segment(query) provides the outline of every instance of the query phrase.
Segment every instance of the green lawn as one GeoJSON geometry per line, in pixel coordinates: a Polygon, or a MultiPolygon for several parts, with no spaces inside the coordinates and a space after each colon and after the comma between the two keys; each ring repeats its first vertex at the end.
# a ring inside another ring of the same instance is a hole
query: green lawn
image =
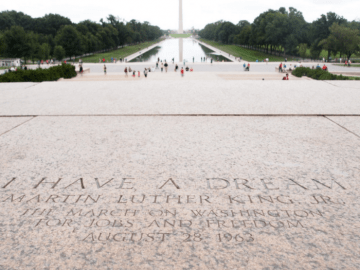
{"type": "Polygon", "coordinates": [[[9,67],[0,67],[0,70],[7,69],[11,68],[9,67]]]}
{"type": "MultiPolygon", "coordinates": [[[[140,44],[128,46],[115,50],[97,54],[85,57],[80,57],[83,61],[85,63],[98,63],[100,58],[101,60],[105,57],[105,60],[110,62],[112,57],[115,58],[120,59],[118,58],[123,58],[123,59],[130,55],[140,51],[156,43],[160,42],[160,40],[155,40],[157,41],[145,42],[140,44]]],[[[77,61],[80,58],[76,58],[77,61]]]]}
{"type": "MultiPolygon", "coordinates": [[[[241,47],[234,45],[226,45],[218,43],[218,42],[206,40],[205,39],[201,39],[199,40],[219,49],[232,55],[238,57],[242,57],[242,59],[246,61],[253,62],[257,60],[261,61],[269,57],[269,61],[275,62],[284,61],[283,57],[276,56],[253,50],[241,47]]],[[[292,59],[288,59],[289,61],[292,59]]]]}
{"type": "Polygon", "coordinates": [[[187,38],[191,36],[193,34],[170,34],[171,37],[178,38],[187,38]]]}

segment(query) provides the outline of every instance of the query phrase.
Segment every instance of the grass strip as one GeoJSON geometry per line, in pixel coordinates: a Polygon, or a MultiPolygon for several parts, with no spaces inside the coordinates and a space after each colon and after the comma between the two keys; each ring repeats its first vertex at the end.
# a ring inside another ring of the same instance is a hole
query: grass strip
{"type": "Polygon", "coordinates": [[[204,39],[198,39],[201,41],[219,49],[236,57],[241,57],[243,60],[251,62],[255,62],[257,60],[260,62],[267,58],[268,58],[270,62],[279,62],[284,61],[283,57],[276,56],[253,50],[245,48],[235,45],[227,45],[217,42],[204,39]]]}
{"type": "Polygon", "coordinates": [[[159,38],[158,40],[147,42],[142,43],[134,45],[130,45],[111,51],[101,53],[97,53],[90,56],[82,57],[78,57],[75,59],[81,59],[85,63],[99,63],[99,59],[105,59],[106,62],[111,62],[111,58],[117,58],[118,60],[121,58],[123,59],[133,54],[149,47],[161,41],[159,38]]]}

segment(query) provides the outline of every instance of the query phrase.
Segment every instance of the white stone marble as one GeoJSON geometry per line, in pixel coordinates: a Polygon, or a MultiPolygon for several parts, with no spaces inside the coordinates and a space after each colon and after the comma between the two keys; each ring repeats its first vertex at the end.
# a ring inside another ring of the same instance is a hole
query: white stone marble
{"type": "Polygon", "coordinates": [[[331,116],[329,118],[341,126],[356,134],[356,135],[360,137],[360,117],[341,117],[331,116]]]}
{"type": "Polygon", "coordinates": [[[7,269],[360,269],[359,218],[360,139],[324,117],[147,117],[37,117],[22,127],[0,136],[0,268],[7,269]],[[206,211],[202,217],[194,217],[196,211],[206,211]],[[73,215],[82,209],[82,216],[73,215]],[[83,179],[84,189],[80,184],[79,178],[83,179]],[[145,195],[144,203],[137,202],[145,195]],[[152,195],[158,195],[156,204],[152,195]],[[53,183],[38,183],[45,177],[44,181],[53,183]],[[133,204],[130,198],[136,194],[133,204]],[[171,182],[170,177],[179,188],[171,182]]]}
{"type": "Polygon", "coordinates": [[[341,88],[348,88],[359,89],[360,91],[360,81],[325,81],[328,83],[332,85],[337,86],[341,88]]]}
{"type": "Polygon", "coordinates": [[[335,86],[326,82],[309,80],[287,81],[247,81],[225,80],[220,77],[217,81],[203,80],[190,80],[176,81],[162,80],[154,81],[140,80],[136,81],[78,82],[67,81],[63,82],[46,82],[27,89],[7,89],[5,83],[5,89],[0,89],[0,115],[100,115],[127,114],[260,114],[264,115],[275,114],[299,114],[303,115],[322,114],[345,114],[349,115],[360,114],[360,91],[352,87],[346,81],[343,87],[335,86]]]}
{"type": "Polygon", "coordinates": [[[37,85],[39,83],[26,82],[28,83],[0,83],[0,93],[1,95],[1,91],[6,90],[13,90],[26,89],[37,85]]]}
{"type": "Polygon", "coordinates": [[[0,117],[0,135],[6,132],[8,132],[14,128],[30,120],[32,118],[30,117],[0,117]]]}

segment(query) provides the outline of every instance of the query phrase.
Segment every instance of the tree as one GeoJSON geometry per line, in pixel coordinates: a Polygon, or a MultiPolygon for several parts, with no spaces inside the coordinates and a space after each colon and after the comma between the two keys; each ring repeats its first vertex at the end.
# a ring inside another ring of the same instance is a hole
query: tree
{"type": "Polygon", "coordinates": [[[360,51],[360,38],[358,29],[352,29],[348,27],[339,25],[338,23],[334,23],[329,29],[330,33],[329,37],[320,42],[320,45],[322,45],[326,48],[330,49],[334,51],[338,51],[341,53],[346,55],[349,60],[351,55],[356,52],[360,51]]]}
{"type": "Polygon", "coordinates": [[[49,59],[50,54],[50,50],[51,48],[49,44],[45,43],[44,43],[40,46],[39,47],[38,57],[39,59],[43,59],[45,60],[49,59]]]}
{"type": "Polygon", "coordinates": [[[3,34],[0,33],[0,56],[2,56],[5,50],[5,43],[3,34]]]}
{"type": "Polygon", "coordinates": [[[300,43],[298,50],[300,57],[305,58],[306,58],[307,54],[307,45],[306,43],[302,43],[301,45],[300,43]]]}
{"type": "Polygon", "coordinates": [[[74,26],[67,25],[62,28],[58,33],[55,38],[55,40],[56,44],[62,46],[65,50],[65,55],[70,57],[70,58],[75,55],[79,55],[83,53],[83,50],[80,33],[76,30],[74,26]]]}
{"type": "Polygon", "coordinates": [[[251,25],[247,25],[249,26],[245,26],[241,32],[238,36],[239,36],[239,44],[246,45],[250,45],[250,40],[251,30],[252,32],[251,27],[251,25]]]}
{"type": "Polygon", "coordinates": [[[310,48],[310,52],[312,60],[313,59],[318,59],[322,50],[322,47],[317,45],[316,43],[313,43],[310,48]]]}
{"type": "Polygon", "coordinates": [[[63,47],[59,45],[57,46],[55,46],[54,51],[54,56],[57,60],[61,61],[65,56],[65,51],[63,47]]]}
{"type": "Polygon", "coordinates": [[[317,52],[322,50],[324,45],[325,46],[329,48],[328,51],[328,60],[332,52],[330,47],[325,45],[323,41],[320,45],[320,42],[329,37],[330,33],[330,28],[334,23],[338,23],[339,25],[346,24],[347,20],[342,17],[338,16],[337,14],[332,12],[328,12],[326,15],[322,14],[320,18],[312,23],[310,27],[310,33],[311,45],[313,52],[317,52]]]}
{"type": "Polygon", "coordinates": [[[5,45],[4,55],[9,57],[24,58],[25,58],[25,60],[30,57],[33,51],[33,41],[30,36],[30,35],[26,33],[24,29],[20,26],[12,26],[9,30],[5,31],[3,38],[5,45]]]}

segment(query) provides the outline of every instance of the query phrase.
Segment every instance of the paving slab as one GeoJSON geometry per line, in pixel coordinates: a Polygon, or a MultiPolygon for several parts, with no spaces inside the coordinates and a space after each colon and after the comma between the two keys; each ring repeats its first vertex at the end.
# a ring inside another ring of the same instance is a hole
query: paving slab
{"type": "Polygon", "coordinates": [[[14,128],[15,128],[18,126],[23,124],[32,119],[32,117],[0,117],[0,135],[6,132],[8,132],[14,128]]]}
{"type": "Polygon", "coordinates": [[[324,117],[148,117],[38,117],[0,137],[0,268],[7,269],[355,269],[360,269],[359,218],[360,139],[324,117]]]}
{"type": "Polygon", "coordinates": [[[360,81],[325,81],[329,84],[342,88],[349,88],[360,89],[360,81]]]}
{"type": "Polygon", "coordinates": [[[10,90],[5,88],[0,90],[0,115],[18,115],[22,116],[37,115],[99,115],[144,114],[187,114],[244,115],[248,114],[257,115],[315,115],[360,115],[360,91],[356,88],[350,88],[346,83],[344,87],[335,86],[326,82],[309,80],[287,81],[250,81],[224,80],[220,77],[218,81],[202,80],[186,80],[180,81],[158,80],[148,81],[144,80],[128,81],[112,81],[104,82],[100,81],[80,82],[73,81],[57,82],[45,82],[27,89],[10,90]]]}
{"type": "Polygon", "coordinates": [[[336,117],[327,117],[332,120],[341,126],[347,129],[355,134],[359,137],[360,137],[360,117],[338,117],[334,116],[336,117]]]}
{"type": "MultiPolygon", "coordinates": [[[[185,81],[192,80],[190,81],[207,80],[215,81],[224,80],[275,80],[279,81],[283,80],[285,74],[281,73],[248,73],[218,72],[214,73],[210,72],[187,72],[182,78],[179,72],[167,72],[169,73],[150,72],[146,78],[141,71],[140,75],[136,71],[136,76],[134,77],[131,75],[125,76],[125,74],[113,73],[108,74],[94,73],[81,75],[73,78],[70,81],[104,81],[104,82],[111,81],[137,81],[139,80],[150,81],[154,80],[159,81],[185,81]]],[[[289,80],[304,80],[308,78],[306,77],[300,78],[289,74],[289,80]]],[[[60,80],[63,81],[68,81],[70,80],[65,79],[60,80]]]]}
{"type": "Polygon", "coordinates": [[[26,83],[0,83],[0,93],[4,90],[13,90],[26,89],[32,87],[33,87],[39,84],[40,83],[36,83],[28,82],[26,83]]]}

